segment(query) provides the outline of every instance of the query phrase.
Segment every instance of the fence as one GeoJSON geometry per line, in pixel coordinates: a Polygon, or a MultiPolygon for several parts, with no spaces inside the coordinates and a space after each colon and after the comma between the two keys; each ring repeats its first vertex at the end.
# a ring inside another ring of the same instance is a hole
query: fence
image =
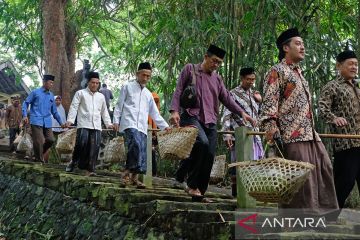
{"type": "MultiPolygon", "coordinates": [[[[253,135],[259,135],[264,136],[266,132],[255,132],[250,128],[243,126],[238,128],[233,131],[217,131],[222,134],[228,133],[235,134],[235,146],[242,146],[235,148],[236,154],[236,158],[237,162],[241,162],[250,160],[253,156],[253,135]]],[[[236,169],[237,195],[237,204],[239,208],[252,208],[256,207],[256,200],[247,194],[245,188],[242,183],[239,173],[238,169],[236,169]]],[[[144,182],[147,187],[152,187],[152,152],[151,154],[152,144],[151,137],[147,137],[147,172],[144,178],[144,182]]],[[[356,139],[360,139],[360,135],[329,134],[318,134],[322,138],[337,138],[356,139]]],[[[158,131],[160,130],[154,129],[149,129],[149,131],[158,131]]],[[[231,164],[232,166],[236,166],[236,162],[235,164],[231,164]]],[[[148,136],[152,136],[149,133],[148,136]]]]}

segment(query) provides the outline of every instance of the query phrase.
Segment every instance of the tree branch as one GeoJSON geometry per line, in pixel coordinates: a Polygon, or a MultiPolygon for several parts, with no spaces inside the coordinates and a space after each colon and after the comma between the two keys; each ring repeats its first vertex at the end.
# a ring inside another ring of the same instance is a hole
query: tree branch
{"type": "Polygon", "coordinates": [[[126,19],[122,19],[123,21],[116,19],[113,17],[109,17],[108,19],[115,22],[120,23],[125,23],[129,24],[133,27],[141,34],[144,36],[146,36],[146,33],[145,33],[137,26],[131,21],[130,21],[126,19]]]}
{"type": "Polygon", "coordinates": [[[93,31],[91,31],[92,34],[98,45],[101,50],[105,55],[105,56],[109,57],[110,56],[105,50],[97,37],[93,31]]]}
{"type": "Polygon", "coordinates": [[[100,57],[95,61],[94,62],[92,69],[96,69],[96,65],[101,59],[109,57],[110,56],[104,55],[100,57]]]}

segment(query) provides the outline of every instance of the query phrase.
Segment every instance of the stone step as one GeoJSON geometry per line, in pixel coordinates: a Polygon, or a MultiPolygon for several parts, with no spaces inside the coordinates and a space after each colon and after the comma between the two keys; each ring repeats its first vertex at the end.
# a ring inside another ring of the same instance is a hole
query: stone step
{"type": "MultiPolygon", "coordinates": [[[[204,224],[228,223],[234,227],[232,228],[238,227],[235,221],[234,211],[206,210],[173,210],[169,211],[158,211],[149,216],[150,217],[144,221],[150,226],[155,226],[172,231],[176,229],[181,232],[187,232],[186,228],[181,230],[183,223],[204,224]]],[[[331,225],[327,224],[326,228],[317,228],[316,231],[321,232],[324,236],[333,234],[336,235],[340,234],[351,235],[357,235],[360,239],[360,224],[336,225],[331,225]]],[[[268,234],[275,231],[275,233],[281,231],[279,227],[274,228],[268,225],[263,228],[261,226],[266,217],[271,217],[277,215],[273,212],[269,211],[258,215],[256,224],[254,227],[261,232],[268,234]]],[[[236,212],[237,219],[245,218],[255,213],[256,212],[236,212]]],[[[228,234],[232,234],[231,230],[228,234]]]]}
{"type": "MultiPolygon", "coordinates": [[[[201,223],[197,223],[179,222],[175,227],[167,226],[166,221],[162,224],[157,226],[156,228],[161,230],[162,232],[166,232],[170,234],[173,239],[179,239],[196,240],[200,239],[213,240],[219,240],[224,239],[222,240],[234,239],[234,231],[233,224],[226,222],[201,223]]],[[[145,224],[142,226],[147,226],[150,221],[145,224]]]]}
{"type": "MultiPolygon", "coordinates": [[[[153,212],[155,213],[154,217],[159,219],[159,221],[166,219],[180,219],[186,222],[198,223],[221,222],[230,222],[235,221],[235,211],[217,210],[196,210],[192,209],[190,210],[176,210],[161,212],[153,212]]],[[[261,221],[265,219],[265,217],[270,217],[276,215],[273,213],[263,213],[257,217],[257,221],[261,221]]],[[[254,214],[254,212],[249,212],[247,213],[236,213],[238,218],[244,218],[250,215],[254,214]]]]}
{"type": "Polygon", "coordinates": [[[163,200],[156,200],[148,202],[132,205],[129,209],[130,217],[139,219],[140,221],[145,220],[153,214],[156,213],[167,213],[171,211],[180,210],[185,210],[183,211],[189,210],[198,211],[202,210],[215,211],[234,211],[236,207],[236,204],[220,203],[222,202],[216,203],[209,203],[187,202],[179,202],[163,200]]]}
{"type": "MultiPolygon", "coordinates": [[[[182,190],[170,188],[171,180],[162,181],[154,180],[154,188],[146,189],[138,189],[126,186],[120,182],[120,175],[99,171],[99,175],[95,177],[84,176],[82,171],[76,171],[70,174],[64,172],[64,166],[43,165],[36,163],[8,160],[0,161],[0,171],[23,179],[38,186],[35,194],[40,196],[49,189],[55,190],[66,198],[80,200],[81,204],[86,204],[102,211],[111,213],[123,218],[134,222],[145,229],[155,229],[165,234],[165,239],[204,239],[245,239],[241,236],[235,236],[235,228],[239,227],[235,221],[235,216],[239,219],[258,213],[256,228],[261,228],[261,222],[265,217],[274,216],[277,211],[276,205],[272,204],[264,205],[258,204],[258,208],[261,213],[254,211],[246,211],[242,209],[236,209],[236,200],[227,194],[217,193],[207,193],[207,197],[211,198],[216,203],[204,203],[192,202],[191,198],[182,190]]],[[[267,228],[262,230],[270,233],[251,235],[247,233],[243,237],[263,239],[270,237],[289,239],[299,239],[299,234],[309,239],[331,239],[335,238],[344,239],[354,239],[360,238],[360,224],[349,224],[345,225],[328,225],[325,232],[318,231],[318,235],[312,232],[275,232],[276,229],[267,228]]],[[[35,202],[30,204],[34,209],[39,203],[35,202]]],[[[51,198],[47,198],[43,201],[50,201],[51,198]]],[[[48,209],[40,208],[44,211],[48,209]]]]}
{"type": "MultiPolygon", "coordinates": [[[[90,184],[92,186],[109,187],[126,188],[132,190],[123,190],[126,191],[138,191],[162,193],[169,194],[169,193],[179,195],[188,196],[184,191],[179,189],[165,188],[161,186],[156,186],[153,188],[143,190],[139,190],[133,187],[126,186],[117,178],[100,175],[93,177],[84,176],[82,173],[66,173],[61,169],[57,169],[49,165],[44,165],[19,161],[15,161],[13,162],[9,162],[2,166],[5,172],[27,180],[38,185],[48,187],[52,189],[59,189],[59,184],[69,181],[73,187],[79,188],[79,187],[90,184]]],[[[206,196],[210,198],[228,199],[231,203],[237,201],[230,196],[225,194],[208,192],[206,196]]],[[[66,187],[70,189],[70,186],[66,187]]]]}
{"type": "MultiPolygon", "coordinates": [[[[315,232],[324,235],[328,234],[339,235],[343,234],[344,235],[357,235],[359,239],[360,237],[359,225],[332,225],[326,224],[326,228],[321,227],[315,228],[317,229],[303,228],[299,229],[298,227],[297,229],[281,228],[280,226],[272,227],[268,226],[270,225],[264,225],[266,226],[262,227],[262,222],[258,222],[254,225],[248,223],[249,226],[256,229],[259,233],[258,235],[269,236],[271,236],[275,234],[282,234],[289,233],[290,235],[299,232],[303,232],[308,234],[311,233],[315,232]]],[[[251,234],[248,230],[242,228],[236,224],[235,225],[242,234],[246,234],[243,236],[248,236],[249,233],[251,237],[256,235],[255,234],[251,234]]]]}

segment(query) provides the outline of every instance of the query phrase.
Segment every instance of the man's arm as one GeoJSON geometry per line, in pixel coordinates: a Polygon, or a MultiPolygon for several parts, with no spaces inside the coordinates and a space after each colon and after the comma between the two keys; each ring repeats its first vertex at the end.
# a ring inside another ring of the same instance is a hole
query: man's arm
{"type": "Polygon", "coordinates": [[[119,98],[115,106],[115,108],[113,114],[113,123],[119,125],[121,116],[122,114],[123,109],[125,102],[127,90],[127,85],[123,85],[120,90],[120,93],[119,98]]]}
{"type": "Polygon", "coordinates": [[[104,123],[108,129],[109,128],[112,127],[111,118],[110,118],[106,103],[105,97],[102,94],[101,98],[102,96],[101,105],[102,103],[101,108],[101,116],[104,122],[104,123]]]}
{"type": "Polygon", "coordinates": [[[155,122],[158,127],[162,130],[169,127],[169,125],[168,124],[160,114],[160,113],[153,98],[151,97],[149,105],[149,114],[151,117],[155,122]]]}
{"type": "Polygon", "coordinates": [[[319,99],[319,109],[320,115],[327,123],[331,123],[341,127],[347,125],[347,122],[345,118],[336,116],[332,111],[332,107],[336,94],[336,87],[334,83],[335,82],[329,82],[329,83],[325,85],[323,89],[321,91],[319,99]]]}
{"type": "Polygon", "coordinates": [[[33,102],[35,94],[33,90],[25,100],[22,105],[22,114],[23,118],[26,118],[27,116],[27,112],[29,105],[33,102]]]}
{"type": "Polygon", "coordinates": [[[189,81],[191,81],[191,75],[192,64],[187,64],[183,69],[180,74],[177,83],[176,89],[173,95],[173,96],[170,108],[171,115],[170,116],[169,122],[177,127],[181,126],[180,125],[180,114],[179,116],[180,108],[180,98],[183,91],[186,87],[189,81]]]}
{"type": "MultiPolygon", "coordinates": [[[[230,111],[226,108],[225,107],[223,114],[222,119],[221,117],[222,127],[221,131],[229,131],[233,130],[231,123],[233,120],[231,111],[230,111]]],[[[232,143],[233,135],[229,133],[226,134],[223,134],[223,139],[229,150],[233,145],[233,141],[232,143]]]]}
{"type": "Polygon", "coordinates": [[[77,91],[74,96],[71,103],[69,110],[67,121],[68,123],[73,124],[74,124],[76,116],[77,116],[78,109],[81,102],[81,96],[80,91],[77,91]]]}
{"type": "Polygon", "coordinates": [[[22,112],[23,120],[24,124],[28,124],[29,122],[29,120],[27,116],[27,111],[30,104],[32,104],[35,98],[35,91],[32,91],[28,97],[27,97],[23,103],[22,108],[22,112]]]}
{"type": "Polygon", "coordinates": [[[260,129],[261,129],[267,132],[267,140],[271,140],[274,133],[280,131],[277,125],[278,115],[278,109],[280,93],[280,80],[278,72],[273,68],[266,76],[264,80],[264,97],[263,102],[261,107],[260,123],[260,129]]]}
{"type": "Polygon", "coordinates": [[[190,78],[190,75],[192,66],[191,64],[187,64],[182,70],[178,78],[176,89],[173,95],[170,107],[170,111],[179,112],[180,110],[180,97],[190,78]]]}
{"type": "Polygon", "coordinates": [[[256,125],[256,121],[247,114],[246,113],[242,108],[243,107],[239,106],[231,95],[229,91],[226,89],[224,84],[221,78],[219,78],[220,89],[219,94],[219,99],[223,104],[226,108],[232,112],[241,116],[245,122],[249,121],[254,127],[256,125]]]}
{"type": "Polygon", "coordinates": [[[218,80],[220,85],[219,98],[220,102],[231,112],[232,112],[241,116],[244,111],[235,101],[233,97],[230,93],[226,88],[222,80],[220,79],[218,80]]]}
{"type": "Polygon", "coordinates": [[[10,106],[8,107],[7,108],[5,114],[5,122],[6,126],[9,126],[10,122],[8,121],[11,119],[9,119],[11,111],[12,111],[11,106],[10,106]]]}

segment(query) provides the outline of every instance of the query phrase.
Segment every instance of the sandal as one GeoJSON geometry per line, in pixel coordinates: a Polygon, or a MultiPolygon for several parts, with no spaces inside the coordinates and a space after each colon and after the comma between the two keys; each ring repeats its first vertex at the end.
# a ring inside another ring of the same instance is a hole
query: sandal
{"type": "Polygon", "coordinates": [[[203,203],[214,203],[214,201],[208,198],[204,198],[200,201],[203,203]]]}
{"type": "Polygon", "coordinates": [[[132,174],[131,181],[132,181],[132,185],[133,185],[140,189],[144,189],[146,188],[145,184],[144,184],[140,181],[138,179],[138,174],[132,174]]]}
{"type": "Polygon", "coordinates": [[[125,185],[129,185],[131,180],[129,175],[124,175],[121,179],[122,181],[125,185]]]}
{"type": "Polygon", "coordinates": [[[185,191],[186,192],[191,196],[194,197],[202,197],[202,195],[200,191],[198,190],[200,189],[192,189],[188,187],[185,191]]]}
{"type": "Polygon", "coordinates": [[[94,173],[96,172],[86,171],[85,175],[88,176],[95,176],[98,174],[94,173]]]}
{"type": "Polygon", "coordinates": [[[122,181],[125,185],[129,185],[131,182],[130,174],[129,170],[125,170],[125,171],[122,175],[121,179],[122,181]]]}
{"type": "Polygon", "coordinates": [[[133,185],[137,187],[139,189],[145,189],[146,188],[145,183],[144,185],[141,181],[137,180],[135,181],[133,181],[133,185]]]}

